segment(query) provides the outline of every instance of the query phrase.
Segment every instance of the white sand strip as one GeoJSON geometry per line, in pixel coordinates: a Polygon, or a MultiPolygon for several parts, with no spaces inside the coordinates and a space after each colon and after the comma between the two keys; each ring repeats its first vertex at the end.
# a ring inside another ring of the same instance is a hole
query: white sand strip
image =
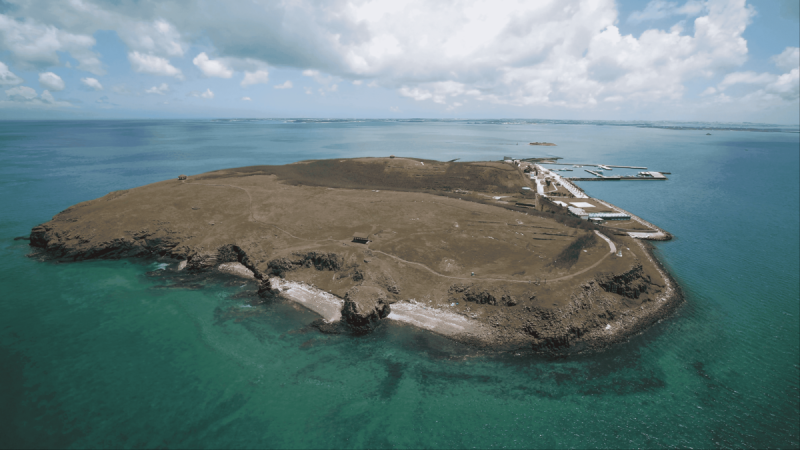
{"type": "Polygon", "coordinates": [[[223,263],[218,266],[217,269],[222,272],[228,273],[245,278],[249,278],[251,279],[255,278],[254,273],[244,265],[238,262],[229,262],[227,263],[223,263]]]}
{"type": "Polygon", "coordinates": [[[303,283],[283,280],[278,280],[278,286],[281,290],[280,295],[290,300],[294,301],[315,312],[321,316],[328,322],[335,322],[341,320],[341,311],[344,304],[343,300],[331,294],[303,283]]]}
{"type": "Polygon", "coordinates": [[[399,302],[391,305],[391,312],[387,318],[391,320],[407,323],[414,326],[425,329],[447,336],[470,334],[477,334],[483,326],[479,323],[458,314],[435,308],[426,307],[415,303],[407,302],[399,302]]]}

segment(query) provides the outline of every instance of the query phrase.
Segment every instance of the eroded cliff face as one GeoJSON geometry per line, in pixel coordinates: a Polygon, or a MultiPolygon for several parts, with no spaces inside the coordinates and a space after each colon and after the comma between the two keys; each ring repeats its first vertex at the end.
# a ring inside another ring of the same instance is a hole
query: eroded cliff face
{"type": "Polygon", "coordinates": [[[342,317],[354,332],[358,334],[363,334],[371,332],[379,323],[380,320],[386,318],[390,313],[390,301],[387,297],[387,293],[381,288],[374,286],[355,286],[346,293],[344,306],[342,312],[342,317]]]}
{"type": "MultiPolygon", "coordinates": [[[[574,287],[567,301],[555,307],[535,291],[545,288],[529,284],[522,289],[479,281],[453,284],[437,295],[443,296],[437,304],[468,305],[465,317],[488,324],[482,332],[449,336],[455,339],[483,346],[510,349],[528,348],[539,353],[563,353],[601,347],[607,343],[618,341],[645,326],[631,326],[645,305],[665,296],[665,285],[653,282],[640,263],[618,273],[603,273],[574,287]]],[[[31,246],[44,249],[50,257],[76,260],[96,258],[145,257],[160,255],[181,259],[185,271],[198,274],[213,271],[228,263],[240,263],[252,271],[260,284],[259,295],[264,298],[280,297],[279,279],[293,279],[301,271],[307,280],[331,278],[345,281],[349,287],[342,296],[341,323],[330,323],[320,319],[313,324],[323,332],[365,334],[374,330],[390,315],[392,303],[404,300],[395,281],[379,270],[372,274],[368,264],[355,264],[351,254],[317,251],[298,252],[286,257],[276,258],[260,263],[252,261],[245,250],[234,244],[226,244],[214,250],[185,249],[176,252],[176,242],[169,239],[170,232],[164,232],[166,239],[154,233],[144,232],[131,238],[99,242],[90,245],[79,236],[61,234],[45,226],[38,226],[31,231],[31,246]]],[[[648,319],[650,323],[667,314],[672,308],[665,308],[662,312],[648,319]]]]}

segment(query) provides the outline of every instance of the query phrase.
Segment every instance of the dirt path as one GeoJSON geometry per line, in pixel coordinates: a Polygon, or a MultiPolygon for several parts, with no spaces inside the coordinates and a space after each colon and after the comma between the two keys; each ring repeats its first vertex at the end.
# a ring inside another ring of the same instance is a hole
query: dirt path
{"type": "Polygon", "coordinates": [[[616,253],[616,247],[614,243],[607,237],[600,233],[598,230],[594,230],[594,233],[600,237],[608,243],[610,247],[610,253],[616,253]]]}
{"type": "MultiPolygon", "coordinates": [[[[445,275],[437,272],[425,265],[421,263],[406,260],[382,251],[370,249],[373,253],[379,253],[404,263],[417,266],[431,273],[440,277],[457,280],[471,280],[496,281],[510,283],[532,283],[532,280],[513,280],[502,278],[480,277],[458,277],[445,275]]],[[[264,222],[254,218],[252,208],[252,197],[247,189],[237,186],[225,184],[187,183],[199,185],[221,187],[228,187],[238,189],[243,191],[248,195],[249,203],[249,220],[263,224],[277,229],[295,239],[312,242],[321,242],[325,241],[340,242],[340,240],[332,239],[309,239],[296,236],[274,224],[264,222]]],[[[590,266],[575,273],[556,278],[544,280],[551,282],[563,281],[584,273],[596,267],[606,259],[610,255],[616,252],[616,248],[612,241],[595,229],[595,233],[607,242],[611,248],[611,252],[607,253],[596,262],[590,266]]],[[[442,205],[445,206],[453,206],[451,205],[442,205]]]]}

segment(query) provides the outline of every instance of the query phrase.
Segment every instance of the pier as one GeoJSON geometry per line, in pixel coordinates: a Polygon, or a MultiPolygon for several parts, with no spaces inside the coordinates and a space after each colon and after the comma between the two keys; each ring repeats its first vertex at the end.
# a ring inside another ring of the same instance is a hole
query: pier
{"type": "Polygon", "coordinates": [[[600,177],[591,178],[583,177],[570,177],[565,179],[572,181],[618,181],[622,180],[627,181],[635,180],[648,181],[665,181],[668,179],[665,177],[658,178],[652,177],[647,177],[625,176],[604,177],[600,176],[600,177]]]}
{"type": "Polygon", "coordinates": [[[615,168],[633,169],[642,170],[647,170],[647,167],[627,166],[614,165],[596,164],[571,163],[554,162],[540,162],[543,164],[560,165],[577,166],[584,167],[582,166],[591,167],[599,167],[608,170],[615,168]]]}
{"type": "MultiPolygon", "coordinates": [[[[523,175],[530,179],[532,185],[536,186],[535,201],[520,198],[515,206],[533,208],[544,211],[550,208],[562,209],[584,220],[589,220],[615,232],[625,233],[637,239],[666,240],[672,238],[669,233],[642,219],[602,200],[590,197],[574,182],[585,181],[599,181],[668,180],[663,172],[642,170],[635,176],[605,175],[601,170],[608,170],[612,167],[626,169],[647,169],[643,167],[584,164],[583,166],[598,167],[594,170],[582,169],[594,177],[563,177],[558,174],[557,169],[548,169],[541,164],[568,165],[547,161],[531,162],[522,160],[518,167],[523,175]],[[550,200],[545,203],[540,203],[539,198],[550,200]]],[[[525,191],[530,195],[531,189],[525,191]]]]}

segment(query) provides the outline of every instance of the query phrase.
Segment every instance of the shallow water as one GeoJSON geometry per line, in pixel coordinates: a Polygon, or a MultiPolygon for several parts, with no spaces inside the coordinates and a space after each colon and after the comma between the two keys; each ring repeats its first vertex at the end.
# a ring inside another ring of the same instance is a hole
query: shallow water
{"type": "Polygon", "coordinates": [[[0,205],[4,213],[0,222],[0,362],[0,447],[524,447],[528,448],[665,447],[800,447],[800,241],[800,135],[794,132],[686,131],[603,124],[444,122],[118,121],[114,122],[0,122],[0,205]],[[577,162],[642,166],[673,172],[668,182],[583,182],[580,187],[674,233],[675,241],[656,244],[658,255],[683,287],[688,301],[677,314],[640,336],[603,353],[552,360],[511,355],[484,355],[429,333],[390,322],[368,337],[326,336],[305,328],[317,316],[286,303],[249,307],[246,299],[231,296],[249,288],[216,283],[201,289],[162,289],[163,280],[145,275],[159,266],[148,261],[96,261],[66,264],[44,263],[26,257],[27,242],[12,240],[74,203],[178,175],[253,164],[282,164],[304,159],[388,155],[470,160],[551,155],[577,162]],[[533,141],[555,142],[558,147],[530,147],[533,141]]]}

